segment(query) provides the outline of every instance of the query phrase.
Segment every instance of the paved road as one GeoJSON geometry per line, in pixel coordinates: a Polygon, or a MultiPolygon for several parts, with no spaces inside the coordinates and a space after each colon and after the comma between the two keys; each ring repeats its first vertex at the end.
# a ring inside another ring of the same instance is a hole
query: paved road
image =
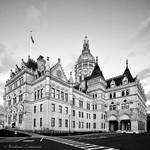
{"type": "Polygon", "coordinates": [[[42,136],[40,137],[29,137],[31,138],[23,137],[11,137],[1,138],[0,141],[0,150],[5,149],[22,149],[20,148],[27,149],[42,149],[59,150],[77,150],[81,149],[90,150],[115,150],[115,149],[108,147],[98,145],[94,144],[91,144],[83,142],[76,141],[65,139],[60,138],[58,137],[54,137],[42,136]]]}

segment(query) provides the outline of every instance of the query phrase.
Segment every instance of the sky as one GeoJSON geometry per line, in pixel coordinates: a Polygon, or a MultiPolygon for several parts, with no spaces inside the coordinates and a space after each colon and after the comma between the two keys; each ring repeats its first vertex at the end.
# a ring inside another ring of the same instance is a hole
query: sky
{"type": "Polygon", "coordinates": [[[22,57],[26,61],[29,54],[35,61],[40,54],[45,57],[50,56],[51,65],[57,62],[57,58],[61,58],[61,62],[67,76],[69,76],[70,71],[74,72],[74,67],[77,60],[82,51],[84,36],[87,35],[89,40],[91,53],[94,57],[98,56],[100,67],[106,79],[112,77],[122,74],[124,72],[126,64],[125,60],[128,59],[130,70],[133,76],[137,75],[144,88],[147,99],[148,110],[150,110],[150,34],[150,0],[75,0],[0,0],[0,104],[3,104],[3,100],[4,88],[6,80],[9,79],[10,73],[10,69],[15,69],[15,64],[20,65],[22,57]],[[31,50],[30,49],[30,38],[29,31],[32,30],[32,35],[35,42],[31,50]]]}

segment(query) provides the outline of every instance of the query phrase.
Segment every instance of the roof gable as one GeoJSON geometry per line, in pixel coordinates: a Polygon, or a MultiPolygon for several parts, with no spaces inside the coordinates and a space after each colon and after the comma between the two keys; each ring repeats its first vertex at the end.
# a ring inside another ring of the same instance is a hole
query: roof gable
{"type": "Polygon", "coordinates": [[[51,75],[57,78],[66,82],[68,82],[68,81],[63,68],[59,62],[57,63],[50,69],[51,71],[51,75]]]}

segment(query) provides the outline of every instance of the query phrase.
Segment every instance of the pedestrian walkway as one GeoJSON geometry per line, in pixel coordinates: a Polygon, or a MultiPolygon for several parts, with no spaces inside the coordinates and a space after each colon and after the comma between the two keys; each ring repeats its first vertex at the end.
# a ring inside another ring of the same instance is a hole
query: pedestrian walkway
{"type": "Polygon", "coordinates": [[[0,143],[4,143],[13,142],[17,142],[27,138],[28,137],[3,137],[5,138],[0,138],[0,143]]]}
{"type": "Polygon", "coordinates": [[[50,140],[64,144],[78,148],[86,150],[116,150],[118,149],[103,146],[92,144],[82,142],[76,141],[65,139],[58,137],[54,137],[45,136],[41,137],[41,139],[44,138],[48,140],[50,140]]]}

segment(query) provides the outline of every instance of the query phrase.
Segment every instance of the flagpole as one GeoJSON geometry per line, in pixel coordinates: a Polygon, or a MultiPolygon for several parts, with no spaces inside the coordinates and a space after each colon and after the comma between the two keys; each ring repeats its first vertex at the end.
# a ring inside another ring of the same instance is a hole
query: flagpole
{"type": "Polygon", "coordinates": [[[29,35],[29,55],[31,58],[31,49],[32,49],[31,36],[32,30],[30,30],[29,35]]]}

